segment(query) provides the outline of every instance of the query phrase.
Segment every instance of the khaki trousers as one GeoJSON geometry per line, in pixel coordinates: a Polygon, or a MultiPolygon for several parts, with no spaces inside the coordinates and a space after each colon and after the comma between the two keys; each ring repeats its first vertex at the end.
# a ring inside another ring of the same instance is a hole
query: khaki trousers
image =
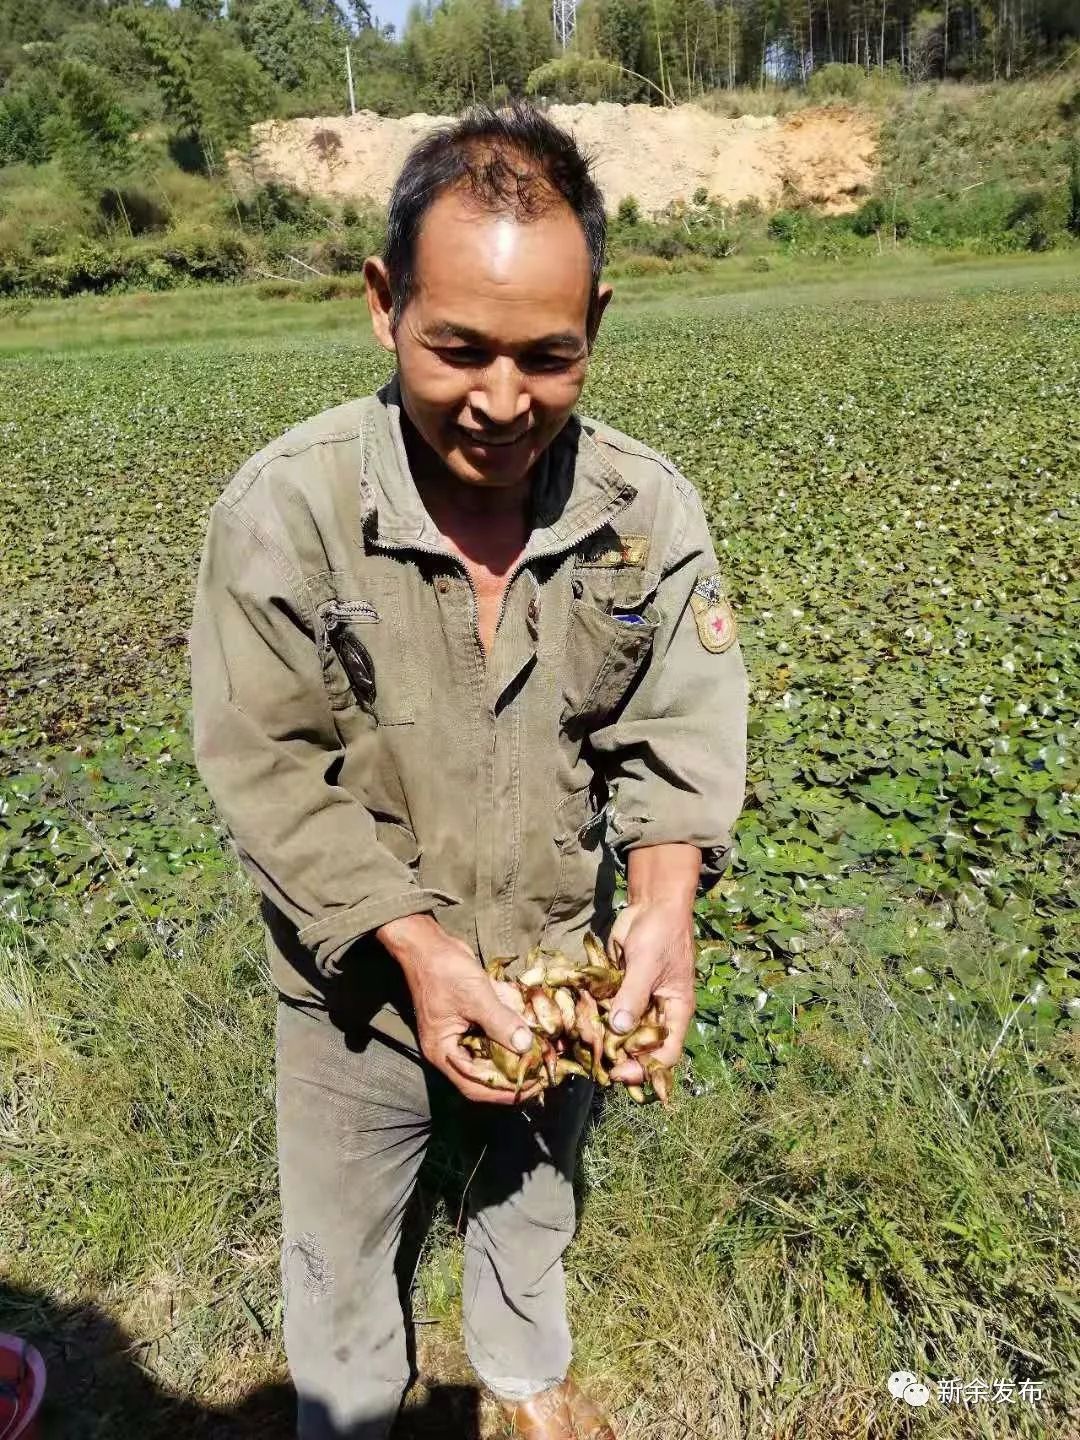
{"type": "MultiPolygon", "coordinates": [[[[298,1397],[299,1440],[380,1440],[388,1434],[410,1378],[406,1330],[395,1267],[403,1217],[433,1128],[431,1099],[450,1084],[421,1058],[367,1030],[361,1049],[320,1011],[299,1008],[281,1001],[277,1018],[277,1132],[283,1219],[282,1271],[285,1350],[298,1397]]],[[[460,1135],[470,1178],[462,1302],[466,1353],[483,1384],[505,1399],[522,1399],[565,1378],[571,1356],[562,1259],[577,1222],[572,1180],[578,1144],[593,1092],[593,1083],[576,1077],[547,1094],[544,1106],[500,1107],[460,1101],[460,1135]]]]}

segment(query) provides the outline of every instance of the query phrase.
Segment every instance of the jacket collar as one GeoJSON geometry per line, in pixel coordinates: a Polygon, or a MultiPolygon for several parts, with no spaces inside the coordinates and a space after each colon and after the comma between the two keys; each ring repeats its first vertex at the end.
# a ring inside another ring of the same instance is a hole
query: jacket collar
{"type": "MultiPolygon", "coordinates": [[[[553,553],[570,548],[602,526],[637,495],[636,489],[607,459],[574,412],[541,458],[533,489],[533,528],[525,554],[553,553]]],[[[368,400],[363,427],[361,494],[363,537],[375,543],[446,551],[445,544],[422,503],[410,469],[401,426],[402,403],[397,373],[368,400]]]]}

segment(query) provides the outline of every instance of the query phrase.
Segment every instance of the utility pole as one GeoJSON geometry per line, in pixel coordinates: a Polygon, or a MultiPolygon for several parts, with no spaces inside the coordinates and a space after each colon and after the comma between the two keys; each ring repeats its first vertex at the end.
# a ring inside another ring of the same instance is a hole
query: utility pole
{"type": "Polygon", "coordinates": [[[575,29],[577,0],[552,0],[552,17],[554,36],[562,50],[566,49],[575,29]]]}
{"type": "Polygon", "coordinates": [[[350,111],[350,115],[355,115],[356,111],[354,88],[351,60],[351,47],[346,44],[345,51],[347,76],[350,111]]]}

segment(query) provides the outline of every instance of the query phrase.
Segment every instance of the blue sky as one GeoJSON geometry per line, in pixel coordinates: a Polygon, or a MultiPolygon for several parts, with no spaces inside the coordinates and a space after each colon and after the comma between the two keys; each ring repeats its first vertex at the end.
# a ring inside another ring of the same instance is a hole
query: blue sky
{"type": "Polygon", "coordinates": [[[413,0],[377,0],[372,6],[373,13],[380,24],[393,23],[396,29],[396,34],[400,37],[407,14],[413,0]]]}

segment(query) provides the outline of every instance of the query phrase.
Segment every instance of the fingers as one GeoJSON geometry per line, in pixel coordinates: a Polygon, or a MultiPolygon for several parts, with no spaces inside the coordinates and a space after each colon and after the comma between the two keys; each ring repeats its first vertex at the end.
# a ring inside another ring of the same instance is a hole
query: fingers
{"type": "Polygon", "coordinates": [[[618,1033],[625,1034],[635,1028],[651,1002],[653,990],[657,978],[654,967],[630,965],[623,983],[611,1002],[611,1026],[618,1033]]]}
{"type": "Polygon", "coordinates": [[[439,1066],[459,1091],[468,1099],[482,1103],[510,1105],[523,1103],[536,1097],[543,1087],[537,1079],[529,1081],[519,1090],[495,1069],[490,1061],[476,1059],[458,1046],[446,1052],[444,1065],[439,1066]]]}
{"type": "Polygon", "coordinates": [[[501,980],[492,981],[497,998],[519,1015],[523,1016],[525,1012],[525,997],[518,983],[501,980]]]}
{"type": "Polygon", "coordinates": [[[611,1069],[609,1073],[612,1080],[621,1083],[631,1085],[640,1085],[644,1083],[645,1077],[644,1068],[640,1061],[624,1056],[611,1069]]]}
{"type": "Polygon", "coordinates": [[[619,964],[621,953],[625,948],[627,937],[635,919],[636,909],[634,905],[628,904],[619,911],[612,925],[607,944],[607,953],[610,960],[614,963],[619,964]]]}
{"type": "Polygon", "coordinates": [[[500,999],[493,985],[488,985],[486,995],[483,991],[475,1007],[476,1013],[468,1016],[492,1040],[503,1046],[520,1054],[528,1051],[533,1045],[532,1032],[524,1022],[522,1016],[500,999]]]}
{"type": "Polygon", "coordinates": [[[660,1001],[662,1017],[667,1033],[664,1042],[651,1053],[657,1062],[666,1067],[674,1066],[682,1054],[685,1038],[693,1015],[695,1003],[693,994],[679,994],[665,995],[660,1001]]]}

